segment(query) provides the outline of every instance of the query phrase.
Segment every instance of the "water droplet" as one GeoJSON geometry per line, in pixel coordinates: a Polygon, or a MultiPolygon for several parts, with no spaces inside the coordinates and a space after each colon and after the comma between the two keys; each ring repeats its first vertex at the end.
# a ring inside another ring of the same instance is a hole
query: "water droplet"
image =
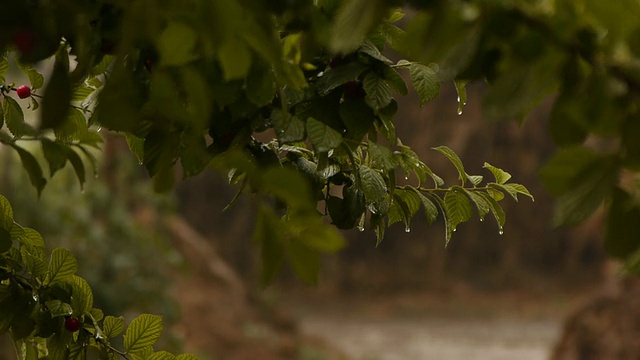
{"type": "Polygon", "coordinates": [[[504,229],[501,227],[499,230],[499,235],[503,235],[504,233],[504,229]]]}
{"type": "Polygon", "coordinates": [[[358,230],[361,232],[364,232],[365,230],[365,228],[361,226],[358,226],[358,230]]]}
{"type": "Polygon", "coordinates": [[[411,231],[410,227],[407,225],[405,228],[405,232],[408,233],[412,232],[411,231]]]}
{"type": "Polygon", "coordinates": [[[409,177],[407,176],[404,177],[405,180],[409,180],[409,177]]]}
{"type": "Polygon", "coordinates": [[[454,227],[453,232],[456,232],[457,230],[457,228],[455,228],[454,227]]]}
{"type": "Polygon", "coordinates": [[[457,112],[458,115],[462,115],[463,113],[463,112],[462,108],[459,108],[457,112]]]}
{"type": "Polygon", "coordinates": [[[98,127],[96,131],[98,132],[98,133],[102,131],[102,128],[100,127],[98,127]]]}
{"type": "Polygon", "coordinates": [[[479,219],[481,223],[482,222],[485,220],[482,218],[479,219]]]}

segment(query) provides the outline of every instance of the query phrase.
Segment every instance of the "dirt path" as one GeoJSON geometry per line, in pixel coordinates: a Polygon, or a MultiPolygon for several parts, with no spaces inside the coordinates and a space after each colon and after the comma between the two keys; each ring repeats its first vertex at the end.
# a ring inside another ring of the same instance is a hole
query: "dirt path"
{"type": "Polygon", "coordinates": [[[560,311],[547,311],[550,305],[545,305],[544,311],[535,306],[524,306],[515,299],[494,301],[467,299],[465,307],[455,302],[430,301],[422,302],[419,298],[408,301],[364,301],[360,300],[354,301],[344,301],[317,303],[309,302],[297,307],[297,316],[300,321],[301,330],[307,335],[319,338],[339,349],[352,360],[457,360],[461,359],[488,360],[546,360],[561,330],[562,315],[560,311]]]}
{"type": "Polygon", "coordinates": [[[558,322],[544,320],[526,321],[515,319],[481,320],[420,318],[410,319],[392,319],[378,320],[323,316],[302,318],[302,329],[305,334],[321,338],[340,349],[351,358],[359,360],[388,360],[423,359],[456,360],[460,359],[491,360],[546,360],[559,330],[558,322]]]}

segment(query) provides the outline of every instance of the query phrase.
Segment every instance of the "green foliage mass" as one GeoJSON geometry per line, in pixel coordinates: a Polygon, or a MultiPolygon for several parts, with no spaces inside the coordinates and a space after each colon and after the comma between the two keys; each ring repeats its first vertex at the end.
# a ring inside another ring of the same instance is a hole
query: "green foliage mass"
{"type": "Polygon", "coordinates": [[[175,356],[165,351],[155,352],[153,346],[163,333],[162,316],[143,314],[133,319],[125,329],[124,317],[105,316],[102,310],[94,307],[94,297],[91,287],[85,279],[77,275],[78,262],[68,249],[56,248],[48,254],[42,237],[37,231],[14,222],[12,206],[5,197],[0,196],[0,334],[10,332],[19,359],[85,359],[89,356],[98,356],[102,359],[115,359],[119,357],[135,359],[160,358],[165,359],[196,359],[191,355],[175,356]],[[115,344],[123,343],[123,349],[118,349],[115,344]]]}
{"type": "Polygon", "coordinates": [[[172,190],[177,168],[188,178],[212,167],[224,173],[243,193],[252,194],[259,209],[254,239],[261,246],[265,283],[273,279],[282,263],[289,262],[301,279],[313,283],[317,278],[320,253],[337,251],[344,243],[337,229],[374,229],[379,242],[388,226],[401,221],[409,231],[411,221],[422,209],[429,223],[442,215],[447,243],[458,225],[470,219],[475,211],[481,219],[491,212],[502,233],[506,215],[498,202],[507,196],[517,200],[519,195],[531,196],[523,185],[509,182],[510,174],[492,165],[484,164],[494,178],[486,183],[482,175],[468,174],[460,158],[447,146],[434,147],[457,169],[459,183],[448,185],[397,138],[395,132],[396,96],[408,94],[410,84],[422,105],[439,94],[442,83],[453,82],[459,97],[459,114],[466,103],[465,84],[480,80],[488,84],[483,106],[486,118],[522,120],[537,103],[552,94],[554,101],[548,127],[559,148],[541,175],[557,198],[556,224],[579,223],[604,204],[608,212],[607,247],[613,256],[626,258],[640,250],[637,185],[633,181],[640,162],[640,109],[636,103],[640,90],[640,28],[637,24],[640,4],[633,0],[605,4],[598,0],[477,1],[323,0],[269,1],[188,0],[184,1],[59,0],[55,2],[11,0],[0,3],[0,13],[9,14],[0,33],[0,75],[2,106],[0,141],[18,153],[34,187],[41,192],[49,177],[69,162],[82,185],[86,178],[85,160],[92,160],[90,149],[100,147],[99,127],[123,134],[160,191],[172,190]],[[14,100],[15,84],[4,77],[14,60],[30,79],[33,95],[29,99],[31,109],[41,107],[37,124],[24,121],[25,100],[14,100]],[[41,144],[47,164],[44,169],[24,144],[27,140],[41,144]],[[32,64],[51,57],[54,66],[47,83],[32,64]],[[391,61],[390,49],[402,56],[391,61]],[[403,17],[403,5],[412,16],[403,17]]]}

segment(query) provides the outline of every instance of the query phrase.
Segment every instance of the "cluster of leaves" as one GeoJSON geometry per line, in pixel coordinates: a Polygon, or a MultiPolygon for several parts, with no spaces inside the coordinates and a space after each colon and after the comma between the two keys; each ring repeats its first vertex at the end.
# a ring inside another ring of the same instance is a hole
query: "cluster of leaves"
{"type": "MultiPolygon", "coordinates": [[[[271,280],[284,259],[288,259],[303,280],[314,283],[319,270],[319,253],[337,251],[344,243],[337,230],[326,226],[320,215],[329,216],[332,223],[342,229],[370,227],[381,241],[387,226],[402,221],[407,228],[421,206],[425,208],[429,223],[443,213],[447,243],[456,227],[471,217],[471,203],[476,204],[481,219],[491,210],[502,230],[505,215],[497,202],[507,194],[529,194],[523,186],[501,182],[504,176],[492,184],[479,188],[482,177],[466,175],[460,159],[449,148],[438,148],[460,171],[461,185],[449,187],[422,162],[411,149],[396,138],[394,116],[398,109],[394,96],[410,92],[404,78],[410,79],[422,105],[439,94],[441,83],[438,66],[402,60],[393,62],[383,54],[388,48],[396,48],[404,42],[405,32],[395,25],[404,14],[378,1],[361,15],[362,2],[302,1],[282,7],[268,2],[242,2],[215,0],[197,0],[184,3],[147,1],[123,2],[106,0],[83,4],[70,0],[55,3],[37,3],[7,10],[25,12],[29,20],[52,13],[49,32],[61,34],[56,48],[54,69],[43,97],[39,127],[32,136],[43,143],[44,154],[52,173],[70,160],[82,183],[85,176],[81,161],[70,148],[98,144],[92,125],[125,133],[131,149],[152,176],[157,191],[172,189],[178,163],[185,177],[197,175],[211,165],[228,174],[231,182],[242,183],[241,190],[258,194],[260,211],[254,238],[262,245],[265,281],[271,280]],[[417,176],[417,186],[395,183],[398,170],[417,176]],[[347,33],[352,20],[362,16],[366,21],[347,33]],[[435,180],[432,188],[424,187],[427,175],[435,180]],[[69,56],[75,59],[75,68],[70,71],[69,56]],[[52,128],[55,142],[45,135],[52,128]]],[[[13,36],[8,44],[19,53],[18,63],[31,62],[47,56],[35,45],[25,47],[23,36],[13,36]]],[[[45,185],[38,165],[25,155],[24,162],[38,190],[45,185]]],[[[37,26],[25,28],[21,22],[15,30],[17,35],[31,31],[28,39],[44,37],[37,26]]],[[[462,107],[465,101],[464,83],[456,82],[462,107]]],[[[12,131],[11,144],[22,139],[12,131]]],[[[34,78],[36,71],[23,66],[34,78]]],[[[28,126],[21,117],[17,121],[24,127],[28,126]]]]}
{"type": "Polygon", "coordinates": [[[2,99],[0,106],[0,129],[0,143],[8,146],[18,153],[24,167],[29,175],[30,183],[41,193],[49,179],[69,162],[74,169],[81,185],[86,181],[86,169],[82,158],[88,159],[95,169],[96,159],[91,149],[98,149],[103,140],[96,130],[90,129],[90,123],[85,116],[92,113],[89,109],[95,98],[96,91],[103,85],[99,77],[106,69],[106,63],[98,65],[93,69],[94,74],[88,76],[72,90],[65,80],[60,80],[61,74],[67,74],[69,67],[69,56],[65,47],[61,46],[56,55],[54,69],[44,93],[63,97],[59,100],[50,95],[43,98],[37,93],[44,85],[44,76],[36,69],[30,65],[18,62],[18,67],[30,81],[30,88],[27,107],[34,111],[41,107],[38,99],[42,98],[41,122],[38,128],[26,120],[25,113],[19,102],[11,96],[17,89],[15,83],[7,81],[6,76],[11,64],[9,53],[3,51],[0,55],[0,95],[2,99]],[[34,146],[27,146],[29,142],[38,143],[48,166],[48,175],[34,155],[34,146]],[[64,97],[64,93],[68,93],[69,97],[64,97]]]}
{"type": "Polygon", "coordinates": [[[125,329],[124,317],[105,316],[101,310],[93,307],[93,294],[90,286],[84,278],[76,275],[78,264],[71,252],[62,248],[56,248],[47,257],[43,238],[36,230],[22,226],[14,221],[12,207],[6,198],[0,196],[0,335],[10,333],[14,341],[19,359],[86,359],[88,354],[96,353],[100,358],[113,359],[120,357],[127,359],[197,359],[191,355],[181,355],[177,357],[165,351],[155,352],[153,346],[163,333],[162,318],[156,315],[143,314],[132,320],[125,329]],[[118,350],[114,344],[122,342],[123,350],[118,350]]]}
{"type": "Polygon", "coordinates": [[[522,1],[414,2],[423,9],[407,27],[405,50],[417,59],[440,64],[441,74],[465,82],[484,79],[489,85],[483,104],[485,116],[496,119],[523,119],[532,107],[551,93],[555,96],[549,119],[549,131],[559,149],[542,171],[543,180],[557,200],[554,224],[559,225],[573,225],[587,218],[604,205],[606,209],[606,248],[611,255],[624,259],[640,250],[640,224],[636,220],[640,211],[637,195],[637,184],[629,181],[640,168],[640,108],[636,102],[640,93],[639,41],[640,27],[636,20],[640,14],[640,6],[635,0],[609,4],[594,0],[539,2],[522,1]]]}

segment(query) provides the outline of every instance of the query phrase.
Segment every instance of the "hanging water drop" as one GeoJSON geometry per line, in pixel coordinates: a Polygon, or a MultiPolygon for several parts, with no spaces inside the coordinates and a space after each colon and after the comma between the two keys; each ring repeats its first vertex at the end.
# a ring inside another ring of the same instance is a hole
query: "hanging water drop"
{"type": "Polygon", "coordinates": [[[409,178],[410,177],[406,176],[404,177],[405,181],[409,180],[409,178]]]}
{"type": "Polygon", "coordinates": [[[457,230],[457,228],[453,228],[453,232],[456,232],[457,230]]]}
{"type": "Polygon", "coordinates": [[[462,107],[460,107],[457,112],[458,115],[462,115],[463,113],[462,107]]]}
{"type": "Polygon", "coordinates": [[[408,233],[412,232],[411,231],[410,227],[407,225],[405,228],[405,232],[408,233]]]}
{"type": "Polygon", "coordinates": [[[482,218],[479,219],[481,223],[482,222],[485,220],[482,218]]]}
{"type": "Polygon", "coordinates": [[[504,230],[501,226],[499,229],[499,235],[503,235],[504,234],[504,230]]]}
{"type": "Polygon", "coordinates": [[[358,227],[358,229],[360,232],[364,232],[365,230],[365,228],[363,227],[358,227]]]}

